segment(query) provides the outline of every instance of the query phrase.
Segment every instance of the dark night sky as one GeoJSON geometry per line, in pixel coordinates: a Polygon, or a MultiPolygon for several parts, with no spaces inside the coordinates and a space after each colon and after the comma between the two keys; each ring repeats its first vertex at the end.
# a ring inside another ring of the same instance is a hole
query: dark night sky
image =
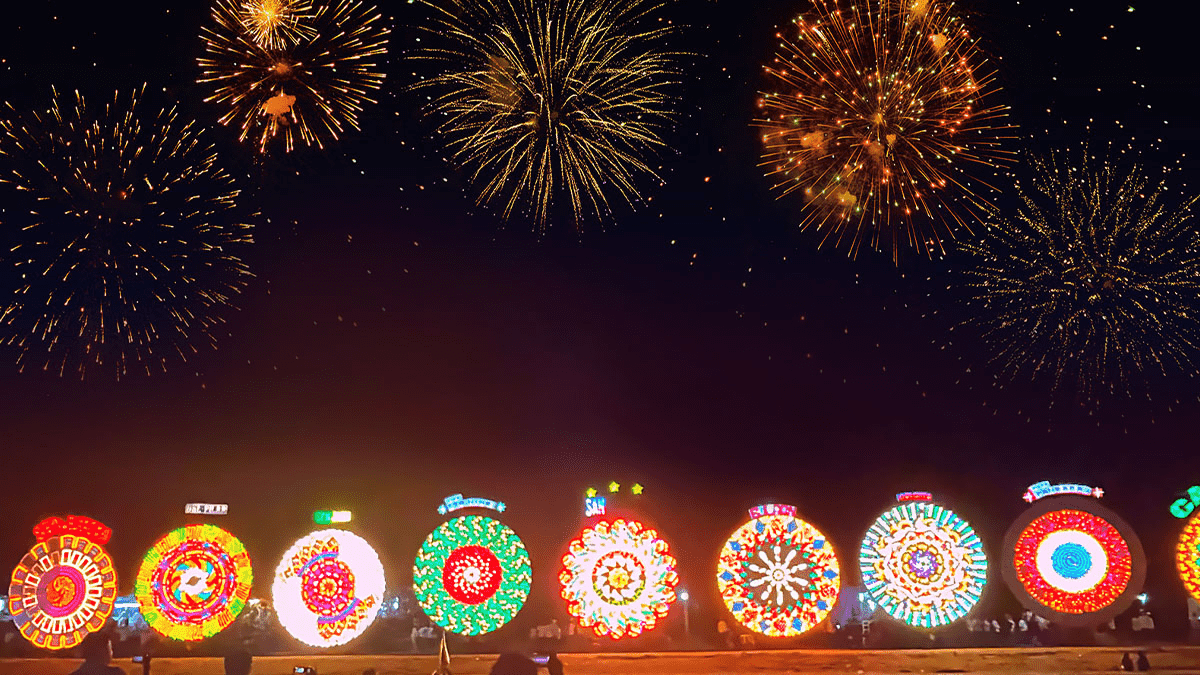
{"type": "MultiPolygon", "coordinates": [[[[0,534],[0,569],[10,569],[33,542],[28,528],[45,515],[84,512],[114,527],[112,550],[129,593],[138,558],[159,534],[182,523],[186,501],[229,502],[227,527],[246,542],[258,568],[257,593],[268,592],[270,571],[287,545],[310,528],[313,508],[344,507],[356,511],[355,529],[377,544],[392,582],[408,582],[412,555],[438,519],[435,504],[454,491],[508,501],[507,520],[529,544],[535,565],[535,603],[551,602],[559,549],[578,527],[582,489],[614,479],[647,485],[642,507],[679,553],[685,584],[709,594],[717,550],[751,505],[770,499],[792,504],[833,538],[848,569],[863,531],[898,490],[933,489],[981,531],[993,555],[1027,485],[1041,479],[1102,484],[1106,503],[1133,522],[1153,559],[1150,592],[1181,596],[1168,559],[1175,534],[1167,508],[1175,492],[1196,482],[1194,427],[1198,393],[1194,380],[1158,383],[1150,404],[1117,402],[1095,413],[1054,406],[1043,387],[995,387],[979,344],[947,333],[959,311],[949,281],[954,260],[906,260],[898,271],[885,255],[816,251],[814,237],[798,232],[795,202],[775,202],[756,164],[759,146],[749,122],[776,31],[806,3],[679,0],[664,12],[689,27],[680,45],[693,54],[661,187],[646,186],[651,202],[579,237],[563,226],[540,240],[523,221],[507,224],[472,206],[456,175],[430,145],[405,55],[420,8],[393,0],[383,7],[394,23],[385,96],[362,117],[363,129],[329,151],[274,157],[261,169],[220,129],[223,158],[241,173],[264,214],[249,261],[256,276],[217,349],[153,377],[67,379],[15,370],[15,352],[0,350],[0,443],[8,469],[0,534]]],[[[1183,161],[1182,181],[1195,171],[1196,122],[1186,102],[1196,82],[1189,29],[1172,3],[1030,2],[965,0],[1023,134],[1012,149],[1091,141],[1133,145],[1150,168],[1183,161]]],[[[0,21],[0,93],[16,105],[48,100],[51,84],[99,99],[146,82],[206,125],[217,118],[194,83],[206,2],[109,4],[42,1],[0,21]]]]}

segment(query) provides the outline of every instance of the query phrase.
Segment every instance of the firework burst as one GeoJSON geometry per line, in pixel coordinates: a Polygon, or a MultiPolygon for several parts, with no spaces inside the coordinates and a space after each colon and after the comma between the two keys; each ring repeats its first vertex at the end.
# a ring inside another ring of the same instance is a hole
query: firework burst
{"type": "Polygon", "coordinates": [[[239,210],[233,178],[218,165],[216,153],[195,123],[182,120],[174,109],[144,111],[140,91],[126,97],[119,95],[94,111],[77,92],[73,101],[60,99],[56,91],[49,111],[20,113],[9,104],[0,123],[0,184],[7,207],[0,233],[0,276],[8,288],[0,300],[0,343],[17,347],[19,367],[38,366],[63,374],[73,370],[81,376],[102,365],[122,376],[129,372],[165,369],[168,359],[189,357],[202,344],[216,345],[212,329],[223,321],[220,315],[245,286],[250,274],[239,256],[251,241],[250,215],[239,210]]]}
{"type": "Polygon", "coordinates": [[[1198,198],[1186,199],[1177,209],[1163,206],[1164,184],[1150,185],[1139,167],[1124,173],[1107,160],[1088,159],[1086,148],[1080,156],[1065,150],[1029,160],[1033,170],[1032,190],[1016,185],[1023,204],[1011,218],[993,209],[984,220],[986,229],[977,240],[958,242],[968,265],[963,277],[972,318],[965,323],[980,331],[993,350],[993,361],[1005,375],[1049,382],[1057,390],[1073,390],[1082,399],[1098,404],[1102,395],[1130,396],[1133,384],[1149,372],[1195,374],[1195,354],[1200,341],[1200,234],[1191,213],[1198,198]]]}
{"type": "Polygon", "coordinates": [[[355,0],[332,0],[306,15],[307,2],[279,0],[257,0],[240,5],[235,0],[217,0],[212,9],[212,24],[202,30],[206,55],[197,60],[203,72],[199,81],[216,89],[206,100],[227,109],[218,121],[240,128],[239,140],[252,142],[264,153],[273,140],[281,139],[287,152],[299,144],[322,147],[326,140],[336,140],[349,129],[358,129],[358,117],[385,79],[378,62],[386,55],[389,30],[377,9],[355,0]],[[249,7],[269,5],[287,9],[287,18],[257,23],[249,7]],[[263,40],[264,33],[275,37],[263,40]]]}
{"type": "Polygon", "coordinates": [[[780,34],[780,47],[773,64],[764,70],[774,90],[762,95],[755,125],[761,129],[764,148],[761,162],[781,197],[798,191],[806,203],[801,227],[817,229],[823,245],[845,246],[853,257],[864,246],[889,251],[898,265],[901,246],[908,245],[931,257],[977,207],[987,205],[979,190],[989,187],[967,171],[994,168],[1006,159],[1000,143],[1007,127],[1001,124],[1007,109],[988,102],[997,87],[979,47],[948,0],[856,0],[846,8],[834,0],[813,0],[814,10],[796,19],[797,36],[793,41],[780,34]]]}
{"type": "Polygon", "coordinates": [[[313,13],[312,4],[307,0],[247,0],[241,4],[240,12],[242,25],[252,36],[257,44],[266,49],[282,49],[300,42],[313,39],[317,33],[312,25],[313,13]]]}
{"type": "Polygon", "coordinates": [[[680,77],[675,54],[661,50],[661,41],[675,29],[650,17],[663,4],[650,0],[444,0],[425,2],[433,8],[433,21],[422,30],[435,47],[420,52],[417,58],[436,62],[440,72],[415,86],[432,92],[426,111],[433,118],[454,162],[465,170],[477,191],[477,203],[497,207],[507,220],[516,211],[527,211],[542,231],[548,225],[556,200],[566,202],[577,230],[588,216],[609,216],[615,200],[631,205],[639,200],[638,178],[659,178],[649,162],[664,145],[661,133],[674,122],[671,91],[680,77]]]}

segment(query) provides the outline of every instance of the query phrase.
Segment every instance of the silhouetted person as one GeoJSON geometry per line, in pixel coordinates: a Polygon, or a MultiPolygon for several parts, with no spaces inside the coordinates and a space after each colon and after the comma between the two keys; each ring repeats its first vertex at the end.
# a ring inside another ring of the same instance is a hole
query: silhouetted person
{"type": "Polygon", "coordinates": [[[1134,665],[1129,653],[1128,652],[1123,655],[1121,662],[1121,671],[1134,671],[1134,665]]]}
{"type": "Polygon", "coordinates": [[[1138,651],[1138,658],[1136,666],[1138,671],[1146,671],[1150,669],[1150,665],[1146,653],[1143,651],[1138,651]]]}
{"type": "Polygon", "coordinates": [[[84,663],[70,675],[125,675],[124,671],[118,667],[110,665],[113,655],[111,637],[107,632],[89,634],[81,643],[81,649],[84,663]]]}
{"type": "Polygon", "coordinates": [[[546,666],[549,675],[564,675],[563,665],[555,653],[550,653],[546,666]]]}
{"type": "Polygon", "coordinates": [[[514,653],[501,654],[490,670],[490,675],[538,675],[538,667],[536,663],[523,655],[514,653]]]}
{"type": "Polygon", "coordinates": [[[225,675],[250,675],[252,664],[252,655],[247,650],[239,650],[227,654],[224,659],[224,665],[225,675]]]}

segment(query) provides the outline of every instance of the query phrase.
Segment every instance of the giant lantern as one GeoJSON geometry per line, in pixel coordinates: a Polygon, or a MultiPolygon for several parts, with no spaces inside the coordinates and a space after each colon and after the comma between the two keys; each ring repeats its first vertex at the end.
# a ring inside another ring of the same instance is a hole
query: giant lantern
{"type": "Polygon", "coordinates": [[[240,540],[222,528],[209,524],[194,524],[175,529],[158,540],[143,558],[134,589],[143,616],[151,628],[170,639],[185,641],[198,641],[215,635],[229,626],[248,603],[253,580],[252,567],[248,553],[240,540]]]}
{"type": "Polygon", "coordinates": [[[604,519],[587,526],[569,545],[559,577],[568,612],[585,628],[591,629],[596,635],[618,639],[637,636],[656,627],[657,622],[665,617],[676,598],[675,590],[678,584],[675,558],[670,555],[669,546],[655,531],[634,520],[619,519],[612,521],[604,519]]]}
{"type": "Polygon", "coordinates": [[[281,624],[293,637],[310,646],[326,648],[346,644],[360,635],[374,620],[382,604],[385,588],[384,569],[375,551],[363,538],[346,530],[326,529],[311,533],[294,543],[284,555],[276,570],[272,590],[274,607],[281,624]]]}
{"type": "MultiPolygon", "coordinates": [[[[492,517],[471,513],[453,517],[433,530],[422,545],[414,561],[413,586],[417,600],[429,618],[448,632],[464,635],[481,635],[495,631],[515,617],[528,598],[532,579],[531,561],[524,544],[512,529],[492,517]]],[[[467,509],[504,513],[504,503],[481,498],[464,498],[460,495],[451,495],[438,507],[439,514],[447,514],[467,509]]]]}
{"type": "Polygon", "coordinates": [[[33,529],[37,542],[14,569],[9,589],[8,608],[17,630],[35,646],[53,650],[67,649],[78,645],[88,634],[101,630],[113,611],[117,588],[116,574],[110,557],[103,547],[110,539],[111,530],[95,520],[73,515],[66,518],[51,517],[41,522],[33,529]]]}
{"type": "Polygon", "coordinates": [[[1142,588],[1146,571],[1145,557],[1140,541],[1130,526],[1116,514],[1098,503],[1104,491],[1087,485],[1041,483],[1032,486],[1025,492],[1025,500],[1032,504],[1012,525],[1005,536],[1002,563],[1004,577],[1016,597],[1030,611],[1060,625],[1071,627],[1094,627],[1110,620],[1132,605],[1142,588]]]}
{"type": "Polygon", "coordinates": [[[796,508],[789,505],[767,504],[750,509],[751,519],[736,530],[721,549],[717,570],[717,583],[723,602],[738,622],[750,630],[771,637],[794,637],[809,631],[826,619],[835,605],[841,586],[841,578],[837,557],[828,539],[812,525],[796,516],[796,508]]]}
{"type": "Polygon", "coordinates": [[[1192,486],[1187,493],[1187,497],[1182,497],[1172,504],[1171,511],[1176,517],[1186,520],[1177,545],[1176,564],[1185,589],[1194,600],[1200,601],[1200,513],[1195,513],[1200,501],[1200,486],[1192,486]]]}
{"type": "Polygon", "coordinates": [[[863,584],[874,601],[892,617],[912,626],[931,629],[947,625],[964,617],[979,600],[987,581],[988,561],[979,538],[971,526],[951,510],[932,502],[932,495],[922,492],[908,492],[897,495],[898,504],[884,513],[871,525],[860,546],[859,563],[863,584]]]}

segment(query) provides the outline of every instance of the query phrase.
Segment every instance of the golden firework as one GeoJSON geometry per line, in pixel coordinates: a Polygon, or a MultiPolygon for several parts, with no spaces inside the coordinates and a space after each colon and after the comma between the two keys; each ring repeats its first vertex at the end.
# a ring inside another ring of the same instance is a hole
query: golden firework
{"type": "Polygon", "coordinates": [[[267,49],[280,49],[315,37],[316,31],[312,25],[313,13],[312,3],[307,0],[247,0],[241,3],[241,24],[251,34],[258,45],[267,49]]]}
{"type": "Polygon", "coordinates": [[[943,239],[953,238],[955,226],[966,226],[971,213],[988,202],[978,191],[988,186],[970,173],[997,167],[1007,155],[999,145],[1007,127],[1000,124],[1008,108],[988,102],[997,87],[977,42],[948,0],[855,0],[847,7],[835,0],[813,0],[813,10],[797,19],[795,40],[779,34],[780,46],[774,62],[764,70],[774,89],[761,96],[756,126],[762,129],[763,164],[781,196],[798,192],[806,202],[801,228],[815,227],[823,245],[846,246],[853,257],[863,246],[890,251],[898,265],[901,245],[913,246],[928,256],[943,249],[943,239]]]}
{"type": "Polygon", "coordinates": [[[1167,189],[1163,182],[1152,186],[1138,166],[1124,173],[1109,160],[1090,158],[1086,149],[1081,153],[1057,151],[1044,158],[1031,157],[1032,190],[1016,184],[1022,203],[1013,215],[990,209],[979,237],[958,241],[968,263],[963,276],[971,317],[965,324],[980,332],[993,351],[993,361],[1004,375],[1049,382],[1055,390],[1073,390],[1084,402],[1099,403],[1102,395],[1130,396],[1146,374],[1180,372],[1195,376],[1197,348],[1200,344],[1200,233],[1192,216],[1197,197],[1186,198],[1178,208],[1161,203],[1167,189]]]}
{"type": "Polygon", "coordinates": [[[119,377],[131,372],[164,369],[171,358],[185,359],[203,344],[215,346],[213,331],[251,276],[241,257],[251,242],[253,214],[239,208],[239,191],[198,124],[183,120],[174,108],[147,111],[140,91],[128,96],[115,95],[108,104],[92,110],[77,92],[73,101],[62,101],[56,91],[49,111],[19,112],[9,104],[0,123],[0,198],[8,207],[0,237],[0,249],[12,254],[0,259],[0,343],[17,347],[20,369],[33,365],[62,374],[75,370],[81,377],[95,369],[108,369],[119,377]]]}
{"type": "Polygon", "coordinates": [[[498,207],[507,220],[516,211],[528,212],[542,231],[549,224],[556,201],[563,200],[577,229],[589,215],[610,216],[614,199],[631,205],[640,200],[638,179],[658,177],[650,161],[664,145],[662,134],[674,121],[671,92],[680,76],[675,54],[664,50],[661,43],[675,28],[651,17],[663,4],[645,0],[426,0],[433,9],[432,23],[422,28],[429,46],[416,57],[436,63],[439,72],[415,85],[432,93],[427,109],[454,162],[466,171],[477,191],[477,203],[498,207]]]}
{"type": "Polygon", "coordinates": [[[218,122],[239,127],[239,140],[253,142],[262,153],[274,139],[281,139],[287,152],[299,144],[322,147],[327,140],[336,140],[349,129],[358,129],[358,116],[385,80],[379,62],[386,54],[389,30],[377,9],[356,0],[332,0],[313,11],[309,22],[299,12],[304,3],[275,2],[297,12],[294,26],[308,25],[298,39],[259,43],[259,32],[246,24],[244,6],[235,0],[217,0],[212,11],[213,24],[202,29],[206,55],[197,60],[203,72],[199,82],[215,87],[214,93],[204,100],[226,108],[218,122]]]}

